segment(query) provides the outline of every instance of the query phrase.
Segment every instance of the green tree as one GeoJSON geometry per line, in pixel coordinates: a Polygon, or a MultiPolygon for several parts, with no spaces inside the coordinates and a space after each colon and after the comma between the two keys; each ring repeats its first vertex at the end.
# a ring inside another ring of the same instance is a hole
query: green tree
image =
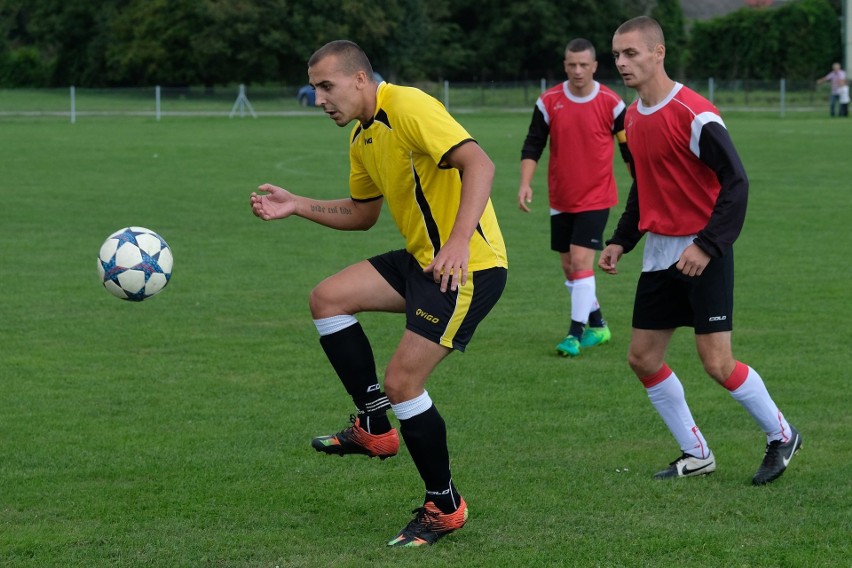
{"type": "Polygon", "coordinates": [[[201,74],[192,45],[192,38],[203,29],[204,20],[200,2],[193,0],[131,0],[112,17],[108,35],[110,39],[106,54],[108,70],[107,79],[111,84],[128,85],[188,85],[200,82],[201,74]]]}
{"type": "Polygon", "coordinates": [[[378,62],[382,71],[393,81],[402,76],[408,81],[443,78],[463,68],[465,61],[470,58],[470,53],[460,40],[461,28],[451,20],[450,0],[401,0],[398,22],[389,40],[382,48],[384,54],[378,62]]]}
{"type": "Polygon", "coordinates": [[[599,61],[603,64],[600,71],[614,73],[611,58],[606,55],[610,52],[612,33],[624,18],[621,2],[614,0],[573,0],[559,3],[547,0],[532,0],[522,3],[506,0],[494,0],[490,2],[481,2],[474,0],[460,0],[453,5],[454,19],[462,29],[461,40],[471,55],[463,70],[457,74],[459,79],[497,80],[546,77],[552,80],[564,77],[561,63],[567,41],[577,37],[584,37],[596,46],[599,61]]]}
{"type": "Polygon", "coordinates": [[[840,31],[835,10],[827,0],[798,0],[772,9],[742,9],[721,18],[706,22],[697,22],[693,28],[690,43],[690,74],[694,77],[714,77],[720,79],[799,79],[812,78],[815,69],[828,68],[832,61],[838,60],[840,49],[840,31]]]}
{"type": "Polygon", "coordinates": [[[673,77],[682,78],[686,59],[686,51],[687,45],[683,14],[679,0],[659,0],[649,14],[659,22],[664,31],[666,42],[666,69],[673,77]]]}

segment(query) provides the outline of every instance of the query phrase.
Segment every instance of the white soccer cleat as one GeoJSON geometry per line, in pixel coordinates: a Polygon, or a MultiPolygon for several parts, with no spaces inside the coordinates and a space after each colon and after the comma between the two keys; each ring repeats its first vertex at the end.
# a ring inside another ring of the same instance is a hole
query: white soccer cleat
{"type": "Polygon", "coordinates": [[[657,472],[654,476],[655,479],[664,479],[695,476],[706,475],[715,471],[716,467],[715,457],[711,451],[707,458],[700,458],[684,453],[677,459],[671,463],[667,469],[657,472]]]}

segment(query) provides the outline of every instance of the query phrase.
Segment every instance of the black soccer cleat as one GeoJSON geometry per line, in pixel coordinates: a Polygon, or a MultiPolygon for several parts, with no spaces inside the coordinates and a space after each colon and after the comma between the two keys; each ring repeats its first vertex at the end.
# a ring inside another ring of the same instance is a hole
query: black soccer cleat
{"type": "Polygon", "coordinates": [[[802,438],[797,429],[790,425],[791,434],[786,443],[779,440],[773,441],[767,444],[763,460],[752,480],[753,485],[765,485],[777,479],[783,474],[792,458],[798,453],[802,446],[802,438]]]}

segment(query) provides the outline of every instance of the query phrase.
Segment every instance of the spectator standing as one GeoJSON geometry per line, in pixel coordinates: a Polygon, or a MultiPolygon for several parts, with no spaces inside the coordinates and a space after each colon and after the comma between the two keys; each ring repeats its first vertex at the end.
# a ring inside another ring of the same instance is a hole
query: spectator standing
{"type": "MultiPolygon", "coordinates": [[[[835,117],[839,106],[843,104],[840,101],[842,89],[846,84],[847,77],[845,72],[842,68],[840,63],[835,62],[832,66],[832,70],[823,77],[817,79],[817,84],[829,82],[831,87],[830,98],[830,116],[835,117]]],[[[847,85],[846,97],[848,100],[848,87],[847,85]]],[[[846,116],[841,113],[840,116],[846,116]]],[[[842,105],[840,109],[842,111],[842,105]]]]}

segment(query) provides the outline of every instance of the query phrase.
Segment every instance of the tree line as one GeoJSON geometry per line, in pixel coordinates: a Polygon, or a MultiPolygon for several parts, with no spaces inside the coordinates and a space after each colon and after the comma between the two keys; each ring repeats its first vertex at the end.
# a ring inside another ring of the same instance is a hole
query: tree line
{"type": "Polygon", "coordinates": [[[413,83],[420,80],[503,81],[563,77],[561,64],[565,43],[575,37],[585,37],[597,46],[600,77],[617,76],[609,52],[612,34],[622,21],[638,15],[650,15],[661,22],[667,37],[667,68],[676,77],[808,78],[840,57],[840,0],[795,0],[774,9],[745,8],[719,19],[687,26],[678,0],[328,0],[321,4],[288,0],[0,0],[0,87],[56,87],[74,85],[84,87],[216,85],[277,83],[298,84],[306,81],[306,61],[316,48],[333,39],[345,38],[358,42],[368,54],[375,68],[392,81],[413,83]]]}

